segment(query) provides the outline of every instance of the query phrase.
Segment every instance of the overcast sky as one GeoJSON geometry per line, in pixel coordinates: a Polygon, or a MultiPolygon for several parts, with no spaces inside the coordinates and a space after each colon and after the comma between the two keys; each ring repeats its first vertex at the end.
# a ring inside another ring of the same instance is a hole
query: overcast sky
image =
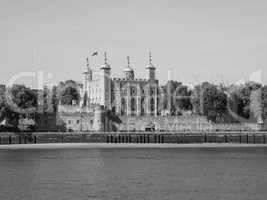
{"type": "Polygon", "coordinates": [[[145,66],[148,61],[148,52],[152,51],[153,63],[157,69],[157,77],[162,84],[167,80],[169,69],[172,79],[194,84],[204,81],[234,83],[242,78],[246,79],[252,73],[258,70],[262,71],[265,84],[267,60],[267,0],[159,0],[133,0],[129,1],[125,0],[114,1],[106,0],[0,0],[0,83],[6,83],[15,73],[27,71],[34,72],[38,70],[53,74],[53,82],[56,83],[61,80],[71,79],[82,81],[82,72],[84,68],[85,58],[93,52],[98,51],[99,55],[95,57],[90,57],[90,61],[94,67],[103,63],[103,53],[107,51],[109,62],[112,68],[112,76],[121,78],[123,69],[126,65],[126,56],[130,56],[132,65],[135,71],[136,77],[145,78],[145,66]]]}

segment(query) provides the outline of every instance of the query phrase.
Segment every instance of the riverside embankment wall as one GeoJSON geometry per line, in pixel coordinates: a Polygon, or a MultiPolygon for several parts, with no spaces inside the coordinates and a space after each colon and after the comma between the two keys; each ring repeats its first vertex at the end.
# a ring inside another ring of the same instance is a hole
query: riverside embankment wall
{"type": "Polygon", "coordinates": [[[84,133],[79,133],[0,133],[0,145],[9,144],[30,144],[53,143],[233,143],[256,144],[267,144],[267,132],[236,132],[228,133],[230,132],[210,133],[147,133],[143,132],[137,133],[122,132],[118,133],[84,133]]]}

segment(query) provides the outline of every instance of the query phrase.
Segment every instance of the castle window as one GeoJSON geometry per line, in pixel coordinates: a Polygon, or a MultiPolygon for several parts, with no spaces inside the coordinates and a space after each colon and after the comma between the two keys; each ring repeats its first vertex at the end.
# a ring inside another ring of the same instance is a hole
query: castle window
{"type": "Polygon", "coordinates": [[[143,97],[141,100],[141,114],[142,116],[145,112],[145,99],[143,97]]]}
{"type": "Polygon", "coordinates": [[[150,107],[151,115],[153,115],[153,113],[155,110],[155,102],[153,98],[150,100],[150,107]]]}
{"type": "Polygon", "coordinates": [[[80,122],[80,120],[77,120],[77,124],[81,123],[80,122]]]}
{"type": "Polygon", "coordinates": [[[132,87],[131,90],[131,95],[136,95],[136,88],[132,87]]]}
{"type": "Polygon", "coordinates": [[[122,115],[126,114],[126,102],[124,98],[122,98],[121,101],[121,113],[122,115]]]}
{"type": "Polygon", "coordinates": [[[135,98],[132,98],[131,101],[131,114],[134,115],[135,115],[136,107],[136,102],[135,98]]]}
{"type": "Polygon", "coordinates": [[[127,90],[126,89],[122,89],[122,94],[126,95],[127,94],[127,90]]]}
{"type": "Polygon", "coordinates": [[[70,120],[68,120],[68,124],[71,124],[73,122],[70,120]]]}
{"type": "Polygon", "coordinates": [[[145,92],[143,86],[141,89],[141,93],[144,94],[145,92]]]}

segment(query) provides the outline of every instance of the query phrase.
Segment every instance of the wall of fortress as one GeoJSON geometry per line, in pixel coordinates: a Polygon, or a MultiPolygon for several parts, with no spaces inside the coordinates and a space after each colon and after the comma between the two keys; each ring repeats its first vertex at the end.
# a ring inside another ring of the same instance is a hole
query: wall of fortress
{"type": "Polygon", "coordinates": [[[146,126],[151,123],[155,124],[156,131],[172,132],[179,131],[220,131],[247,131],[264,129],[264,131],[267,127],[259,127],[257,123],[212,123],[207,120],[205,116],[195,115],[186,115],[182,116],[138,116],[140,117],[134,116],[118,116],[119,120],[116,121],[116,123],[109,120],[116,128],[111,130],[122,131],[144,131],[146,126]]]}

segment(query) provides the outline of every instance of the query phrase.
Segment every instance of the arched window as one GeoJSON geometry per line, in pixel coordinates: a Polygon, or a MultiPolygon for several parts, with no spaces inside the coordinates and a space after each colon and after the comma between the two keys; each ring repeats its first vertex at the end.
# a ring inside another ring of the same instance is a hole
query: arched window
{"type": "Polygon", "coordinates": [[[141,115],[144,115],[145,111],[145,101],[143,97],[141,100],[141,115]]]}
{"type": "Polygon", "coordinates": [[[151,115],[153,115],[155,110],[155,103],[154,98],[151,98],[150,103],[150,107],[151,115]]]}
{"type": "Polygon", "coordinates": [[[112,113],[115,114],[116,113],[116,109],[115,106],[112,106],[112,113]]]}
{"type": "Polygon", "coordinates": [[[136,102],[135,98],[131,98],[131,115],[135,115],[136,113],[136,102]]]}
{"type": "Polygon", "coordinates": [[[121,115],[125,115],[126,113],[126,102],[124,98],[122,98],[121,101],[121,115]]]}

